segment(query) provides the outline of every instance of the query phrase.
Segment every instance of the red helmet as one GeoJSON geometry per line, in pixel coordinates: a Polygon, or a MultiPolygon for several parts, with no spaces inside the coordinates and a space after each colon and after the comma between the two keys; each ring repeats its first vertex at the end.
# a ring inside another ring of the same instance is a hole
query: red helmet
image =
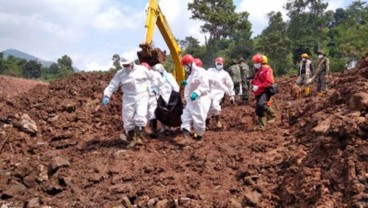
{"type": "Polygon", "coordinates": [[[224,65],[225,64],[225,60],[221,57],[217,57],[215,60],[215,63],[220,62],[224,65]]]}
{"type": "Polygon", "coordinates": [[[258,63],[262,63],[263,61],[263,56],[261,54],[257,54],[252,57],[252,61],[254,64],[258,63]]]}
{"type": "Polygon", "coordinates": [[[188,54],[187,54],[183,56],[181,60],[181,64],[184,65],[188,65],[189,63],[193,63],[194,61],[194,59],[192,55],[188,54]]]}
{"type": "Polygon", "coordinates": [[[142,62],[140,65],[144,66],[148,69],[151,70],[151,66],[147,63],[146,62],[142,62]]]}
{"type": "Polygon", "coordinates": [[[197,58],[195,58],[194,61],[196,65],[197,66],[202,67],[203,64],[202,63],[201,59],[197,58]]]}

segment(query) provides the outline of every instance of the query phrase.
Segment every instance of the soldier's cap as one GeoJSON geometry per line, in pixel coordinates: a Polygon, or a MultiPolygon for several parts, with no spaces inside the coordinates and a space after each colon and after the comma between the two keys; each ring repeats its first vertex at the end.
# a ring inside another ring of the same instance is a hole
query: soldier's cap
{"type": "Polygon", "coordinates": [[[320,50],[316,53],[319,55],[320,54],[325,55],[327,54],[323,51],[325,50],[320,50]]]}
{"type": "Polygon", "coordinates": [[[238,63],[238,60],[234,58],[232,59],[231,59],[234,64],[238,63]]]}
{"type": "Polygon", "coordinates": [[[238,61],[238,63],[241,63],[246,61],[241,57],[238,61]]]}

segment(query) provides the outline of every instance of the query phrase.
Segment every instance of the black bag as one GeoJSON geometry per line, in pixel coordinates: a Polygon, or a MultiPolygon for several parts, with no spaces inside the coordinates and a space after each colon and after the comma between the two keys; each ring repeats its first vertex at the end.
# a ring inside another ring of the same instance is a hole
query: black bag
{"type": "Polygon", "coordinates": [[[278,85],[277,83],[275,83],[271,84],[268,88],[268,92],[271,94],[269,95],[274,95],[278,93],[279,92],[278,85]]]}
{"type": "Polygon", "coordinates": [[[166,103],[162,97],[162,96],[159,97],[157,101],[157,107],[155,111],[155,115],[157,120],[159,120],[162,124],[173,127],[177,127],[181,125],[181,116],[183,112],[183,104],[179,92],[172,91],[170,98],[168,103],[166,103]]]}

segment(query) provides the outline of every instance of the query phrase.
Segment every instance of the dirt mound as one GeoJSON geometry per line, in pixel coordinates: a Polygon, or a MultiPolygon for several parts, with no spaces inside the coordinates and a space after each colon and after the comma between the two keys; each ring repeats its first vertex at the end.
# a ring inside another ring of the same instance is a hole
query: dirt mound
{"type": "Polygon", "coordinates": [[[128,207],[132,204],[136,207],[315,207],[340,207],[365,206],[367,174],[367,143],[365,139],[364,123],[367,118],[362,116],[362,101],[358,97],[353,99],[343,93],[348,92],[355,94],[363,91],[367,77],[362,76],[364,72],[360,70],[352,73],[337,75],[330,84],[331,92],[324,98],[309,97],[293,100],[289,99],[288,82],[295,82],[295,77],[279,79],[281,92],[274,99],[279,119],[263,133],[253,130],[255,121],[253,104],[241,106],[232,106],[226,100],[222,113],[224,129],[220,131],[215,129],[206,132],[204,140],[187,146],[180,145],[175,141],[182,136],[177,131],[171,136],[162,136],[157,140],[145,139],[143,147],[132,150],[125,149],[123,141],[118,138],[123,131],[121,120],[121,97],[119,93],[114,94],[108,106],[103,109],[100,104],[103,90],[112,77],[113,73],[85,73],[75,74],[70,78],[53,82],[48,86],[36,86],[25,95],[11,98],[0,97],[0,196],[0,205],[7,205],[15,207],[38,207],[47,205],[53,207],[128,207]],[[359,81],[354,81],[355,87],[345,80],[355,76],[359,81]],[[353,101],[354,108],[348,106],[353,101]],[[323,122],[330,119],[331,123],[323,122]]]}
{"type": "Polygon", "coordinates": [[[37,85],[48,85],[47,83],[39,81],[31,80],[6,76],[0,76],[0,96],[7,97],[13,97],[19,95],[19,94],[27,92],[33,88],[37,85]]]}
{"type": "Polygon", "coordinates": [[[335,75],[334,79],[329,84],[329,92],[324,98],[313,97],[300,100],[296,108],[290,108],[288,112],[291,133],[295,136],[297,141],[301,146],[301,153],[303,157],[298,166],[288,164],[283,173],[285,174],[279,187],[280,195],[285,200],[280,204],[285,207],[293,206],[300,207],[308,207],[312,205],[318,207],[340,207],[344,206],[351,207],[368,207],[368,188],[367,184],[368,178],[368,153],[368,122],[366,114],[368,107],[368,56],[360,61],[360,68],[335,75]]]}

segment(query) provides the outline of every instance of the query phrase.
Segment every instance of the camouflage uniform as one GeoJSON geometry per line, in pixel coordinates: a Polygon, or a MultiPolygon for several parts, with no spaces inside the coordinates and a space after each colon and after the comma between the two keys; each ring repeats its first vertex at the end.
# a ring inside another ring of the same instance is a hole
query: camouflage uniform
{"type": "Polygon", "coordinates": [[[249,76],[249,68],[247,64],[243,61],[242,61],[238,64],[234,64],[230,67],[228,71],[233,81],[234,85],[234,90],[236,95],[238,95],[240,91],[240,86],[241,84],[242,94],[242,101],[244,102],[248,101],[249,95],[248,90],[249,92],[249,80],[248,80],[245,78],[249,76]]]}
{"type": "Polygon", "coordinates": [[[327,57],[323,57],[318,60],[317,68],[316,72],[317,80],[317,92],[320,93],[326,91],[327,91],[326,75],[328,75],[330,70],[330,62],[328,58],[327,57]]]}

